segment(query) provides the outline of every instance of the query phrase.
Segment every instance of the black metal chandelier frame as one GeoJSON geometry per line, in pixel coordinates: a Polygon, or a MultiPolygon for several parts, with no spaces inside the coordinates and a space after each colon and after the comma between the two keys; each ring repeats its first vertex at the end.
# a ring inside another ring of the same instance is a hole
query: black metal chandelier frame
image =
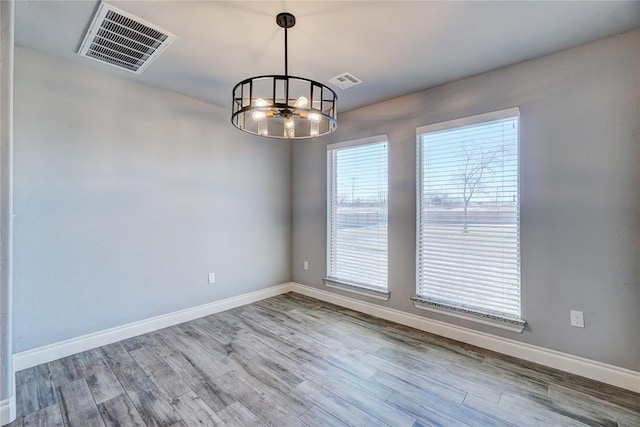
{"type": "Polygon", "coordinates": [[[295,18],[292,14],[284,12],[277,15],[276,22],[285,32],[284,42],[285,46],[285,75],[262,75],[246,79],[236,84],[233,90],[233,103],[231,120],[234,126],[243,131],[256,135],[273,138],[294,139],[314,138],[333,132],[337,126],[337,96],[333,90],[317,81],[288,75],[288,35],[287,30],[295,25],[295,18]]]}

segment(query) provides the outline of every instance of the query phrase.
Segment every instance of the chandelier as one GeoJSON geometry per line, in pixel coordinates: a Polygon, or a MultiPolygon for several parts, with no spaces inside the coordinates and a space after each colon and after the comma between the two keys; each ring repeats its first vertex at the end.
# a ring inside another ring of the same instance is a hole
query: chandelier
{"type": "Polygon", "coordinates": [[[295,25],[295,17],[289,13],[279,13],[276,18],[277,25],[284,29],[285,64],[284,75],[265,75],[249,78],[238,83],[233,90],[233,103],[231,120],[234,126],[243,131],[256,135],[272,138],[297,139],[318,137],[333,132],[337,126],[337,96],[333,90],[318,82],[302,77],[288,76],[288,55],[287,30],[295,25]]]}

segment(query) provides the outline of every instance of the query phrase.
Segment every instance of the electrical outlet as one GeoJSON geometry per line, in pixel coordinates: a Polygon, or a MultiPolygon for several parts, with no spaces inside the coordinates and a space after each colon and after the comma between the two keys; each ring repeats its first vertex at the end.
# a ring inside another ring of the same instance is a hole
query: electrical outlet
{"type": "Polygon", "coordinates": [[[305,270],[309,270],[309,263],[308,261],[304,261],[303,264],[303,269],[305,270]]]}
{"type": "Polygon", "coordinates": [[[584,328],[585,327],[584,322],[584,316],[582,311],[570,310],[570,312],[571,326],[576,327],[584,328]]]}
{"type": "Polygon", "coordinates": [[[214,284],[215,282],[215,273],[212,272],[208,274],[208,283],[210,284],[214,284]]]}

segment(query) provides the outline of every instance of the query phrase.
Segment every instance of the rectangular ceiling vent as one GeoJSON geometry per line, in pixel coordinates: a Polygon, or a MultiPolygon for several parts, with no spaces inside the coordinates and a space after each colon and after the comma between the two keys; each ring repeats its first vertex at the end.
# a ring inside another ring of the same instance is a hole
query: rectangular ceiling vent
{"type": "Polygon", "coordinates": [[[346,89],[362,83],[362,80],[347,72],[346,72],[332,78],[328,79],[328,82],[337,86],[341,89],[346,89]]]}
{"type": "Polygon", "coordinates": [[[105,3],[101,3],[79,49],[78,54],[107,64],[139,74],[177,37],[173,34],[124,11],[105,3]]]}

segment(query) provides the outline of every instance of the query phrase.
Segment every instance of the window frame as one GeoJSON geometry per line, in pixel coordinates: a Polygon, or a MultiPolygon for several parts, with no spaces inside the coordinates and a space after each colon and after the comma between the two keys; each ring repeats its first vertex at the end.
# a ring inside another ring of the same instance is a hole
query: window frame
{"type": "Polygon", "coordinates": [[[387,221],[388,228],[389,206],[389,158],[390,146],[387,134],[373,136],[330,144],[327,145],[327,165],[326,170],[327,174],[326,231],[326,274],[322,281],[326,286],[378,299],[388,300],[390,296],[388,275],[389,259],[389,246],[388,229],[387,227],[386,254],[385,260],[387,273],[386,288],[385,290],[373,286],[369,287],[365,283],[359,282],[354,282],[331,276],[332,245],[331,247],[333,226],[332,219],[332,206],[336,204],[333,198],[334,182],[338,171],[333,168],[331,163],[333,152],[336,150],[383,143],[386,144],[387,170],[387,199],[386,203],[387,221]]]}
{"type": "Polygon", "coordinates": [[[521,238],[520,234],[521,226],[521,168],[520,111],[519,106],[437,123],[416,128],[416,227],[415,258],[415,296],[411,298],[415,307],[445,315],[516,332],[521,333],[527,324],[522,318],[521,238]],[[422,137],[426,134],[486,123],[493,121],[510,118],[511,117],[517,118],[517,189],[517,251],[518,263],[519,313],[518,317],[505,316],[475,308],[471,308],[439,301],[433,301],[419,293],[421,282],[420,270],[421,250],[420,240],[423,216],[422,210],[423,202],[424,172],[423,168],[424,154],[422,137]]]}

